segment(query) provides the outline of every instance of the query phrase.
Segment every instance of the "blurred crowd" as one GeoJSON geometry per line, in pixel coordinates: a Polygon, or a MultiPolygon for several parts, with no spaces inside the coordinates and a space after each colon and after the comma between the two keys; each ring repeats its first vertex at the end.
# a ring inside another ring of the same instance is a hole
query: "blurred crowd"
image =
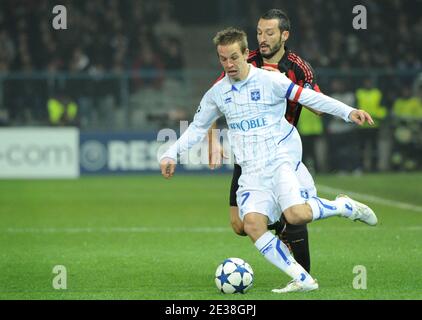
{"type": "Polygon", "coordinates": [[[157,91],[168,87],[172,92],[177,91],[183,78],[178,71],[185,67],[181,41],[183,28],[175,17],[174,4],[171,0],[143,1],[121,0],[99,0],[87,1],[65,0],[60,2],[67,10],[67,30],[55,30],[52,26],[54,15],[51,10],[58,4],[53,0],[1,0],[0,5],[0,74],[9,75],[14,74],[21,77],[10,77],[2,83],[3,99],[1,104],[6,106],[10,122],[20,124],[39,122],[47,118],[47,101],[54,96],[69,96],[78,102],[83,127],[110,126],[114,118],[118,119],[121,126],[132,116],[127,114],[129,104],[136,105],[138,110],[134,110],[135,116],[142,123],[148,123],[144,110],[161,107],[156,105],[157,91]],[[66,73],[66,79],[56,76],[62,72],[66,73]],[[115,118],[111,113],[116,112],[115,118]]]}
{"type": "MultiPolygon", "coordinates": [[[[352,157],[364,150],[364,170],[387,169],[391,163],[411,168],[419,165],[405,159],[420,159],[422,141],[416,137],[422,137],[422,19],[422,0],[349,0],[345,1],[315,0],[224,0],[208,1],[186,0],[64,0],[59,3],[67,8],[67,30],[54,30],[51,23],[54,17],[51,9],[58,4],[56,0],[0,0],[0,125],[24,125],[28,124],[75,125],[85,129],[125,129],[148,130],[177,125],[179,120],[190,119],[195,110],[187,97],[194,86],[195,78],[186,79],[185,71],[199,66],[216,66],[215,56],[203,51],[205,47],[197,43],[211,43],[210,28],[201,33],[201,27],[235,25],[247,30],[251,49],[256,47],[256,25],[258,17],[271,8],[281,8],[290,16],[292,28],[287,46],[309,61],[317,72],[317,79],[322,91],[352,105],[363,107],[375,115],[378,124],[375,129],[358,132],[331,118],[322,118],[320,124],[303,130],[304,143],[315,149],[307,165],[323,172],[330,164],[324,157],[327,150],[337,146],[339,159],[331,156],[332,165],[346,164],[345,171],[361,170],[361,161],[352,157]],[[351,11],[355,5],[363,5],[367,11],[367,29],[354,30],[352,22],[356,14],[351,11]],[[350,139],[365,140],[365,145],[344,148],[350,139]],[[193,55],[197,60],[209,57],[214,60],[192,64],[193,55]]],[[[209,71],[204,83],[208,87],[220,70],[209,71]]],[[[301,121],[306,125],[306,113],[301,121]]],[[[201,98],[193,95],[195,103],[201,98]]]]}
{"type": "Polygon", "coordinates": [[[183,67],[183,60],[180,41],[182,34],[180,25],[173,16],[171,1],[167,0],[147,1],[103,0],[85,1],[66,0],[59,3],[66,7],[68,15],[68,29],[57,31],[52,28],[51,22],[54,16],[51,9],[58,4],[53,0],[1,0],[0,5],[0,71],[17,71],[46,70],[54,72],[62,70],[76,72],[82,71],[99,72],[103,70],[118,71],[140,68],[147,68],[152,65],[159,69],[179,69],[183,67]]]}
{"type": "Polygon", "coordinates": [[[228,24],[239,25],[247,29],[252,43],[255,37],[255,28],[258,16],[272,7],[283,8],[291,18],[292,28],[289,44],[315,66],[335,68],[364,68],[371,67],[408,69],[421,68],[422,38],[422,2],[418,0],[369,0],[353,1],[299,0],[295,1],[271,0],[251,0],[247,2],[236,0],[196,3],[190,0],[182,0],[177,3],[170,0],[143,1],[119,0],[97,0],[87,1],[65,0],[59,3],[67,8],[69,29],[55,33],[51,26],[52,9],[58,2],[53,0],[1,0],[0,5],[0,71],[59,70],[82,71],[90,70],[94,72],[103,70],[116,71],[153,67],[158,69],[175,70],[183,68],[183,52],[181,48],[181,40],[184,35],[182,26],[187,23],[228,24]],[[352,26],[354,4],[364,5],[367,10],[367,30],[355,31],[352,26]],[[218,8],[220,11],[210,13],[208,7],[218,8]],[[235,8],[236,12],[226,12],[235,8]],[[190,15],[197,16],[193,21],[190,15]]]}
{"type": "Polygon", "coordinates": [[[255,31],[256,19],[256,12],[264,12],[271,7],[283,8],[289,15],[292,27],[289,43],[298,52],[314,65],[320,67],[341,68],[346,70],[352,68],[390,68],[409,69],[422,67],[422,6],[422,1],[418,0],[350,0],[342,1],[308,0],[287,1],[253,0],[249,2],[244,26],[249,28],[250,39],[255,31]],[[354,30],[352,23],[353,19],[358,14],[352,12],[355,5],[365,6],[367,13],[367,29],[354,30]]]}

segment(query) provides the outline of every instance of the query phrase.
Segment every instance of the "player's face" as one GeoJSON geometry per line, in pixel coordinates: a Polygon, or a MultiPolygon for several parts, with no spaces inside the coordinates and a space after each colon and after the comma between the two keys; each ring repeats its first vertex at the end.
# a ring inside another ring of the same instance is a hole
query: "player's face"
{"type": "Polygon", "coordinates": [[[239,43],[236,43],[228,45],[221,45],[217,46],[217,49],[219,60],[225,72],[229,77],[235,81],[243,80],[247,77],[248,73],[248,69],[247,58],[249,53],[247,48],[242,54],[239,43]]]}
{"type": "MultiPolygon", "coordinates": [[[[257,30],[257,40],[259,45],[259,49],[261,54],[264,58],[270,58],[276,54],[284,44],[283,37],[282,39],[282,34],[279,28],[279,23],[278,19],[270,19],[268,20],[264,19],[260,19],[258,23],[257,30]]],[[[283,36],[288,36],[287,34],[283,36]]]]}

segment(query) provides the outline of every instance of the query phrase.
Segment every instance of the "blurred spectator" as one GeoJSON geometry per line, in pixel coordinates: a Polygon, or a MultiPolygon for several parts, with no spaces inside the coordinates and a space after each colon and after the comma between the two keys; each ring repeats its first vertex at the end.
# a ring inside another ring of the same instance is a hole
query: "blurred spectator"
{"type": "Polygon", "coordinates": [[[1,105],[0,107],[0,126],[5,126],[9,124],[9,115],[8,110],[4,109],[1,105]]]}
{"type": "Polygon", "coordinates": [[[387,115],[387,111],[386,107],[382,105],[383,99],[383,94],[380,89],[376,87],[373,83],[372,79],[368,78],[363,80],[363,87],[357,89],[356,94],[357,107],[361,109],[365,109],[373,118],[375,122],[375,127],[378,127],[383,120],[387,115]]]}
{"type": "Polygon", "coordinates": [[[182,72],[180,72],[184,67],[184,61],[182,49],[180,42],[176,39],[170,38],[163,38],[160,42],[160,50],[162,53],[165,70],[169,71],[169,76],[177,80],[183,81],[182,72]]]}
{"type": "Polygon", "coordinates": [[[422,119],[422,102],[421,97],[412,95],[411,89],[408,85],[402,88],[402,92],[400,97],[396,99],[393,105],[393,113],[396,118],[413,120],[418,119],[422,119]]]}
{"type": "Polygon", "coordinates": [[[164,71],[164,67],[160,57],[153,53],[152,49],[146,41],[139,50],[138,56],[134,60],[132,68],[136,75],[134,78],[134,90],[136,91],[139,89],[149,88],[160,89],[163,82],[164,71]]]}
{"type": "Polygon", "coordinates": [[[412,92],[410,85],[404,86],[401,91],[400,97],[395,100],[393,107],[393,112],[394,116],[393,123],[394,141],[393,154],[391,158],[393,169],[408,170],[422,169],[422,164],[420,160],[420,155],[422,151],[422,100],[419,94],[418,86],[416,81],[415,92],[412,92]]]}
{"type": "Polygon", "coordinates": [[[90,62],[90,60],[80,47],[78,47],[74,49],[70,63],[69,68],[71,71],[78,72],[86,71],[88,69],[90,62]]]}
{"type": "Polygon", "coordinates": [[[78,111],[78,106],[68,95],[63,92],[61,92],[48,100],[47,105],[48,112],[50,124],[54,126],[78,126],[78,121],[77,117],[78,111]]]}
{"type": "Polygon", "coordinates": [[[298,129],[301,135],[304,153],[303,156],[303,161],[310,171],[319,173],[326,172],[327,168],[327,160],[326,158],[327,150],[322,119],[321,116],[317,115],[305,108],[303,108],[301,112],[301,118],[298,124],[298,129]]]}
{"type": "Polygon", "coordinates": [[[170,3],[166,1],[167,2],[162,2],[161,8],[158,12],[159,15],[157,23],[155,23],[153,29],[153,33],[154,37],[158,38],[163,37],[175,39],[181,39],[183,35],[182,29],[178,21],[172,17],[170,3]]]}
{"type": "Polygon", "coordinates": [[[6,30],[0,30],[0,63],[1,67],[0,68],[0,72],[3,71],[7,71],[9,68],[15,57],[15,46],[9,34],[6,30]]]}
{"type": "MultiPolygon", "coordinates": [[[[358,133],[358,128],[345,122],[341,119],[337,117],[330,117],[327,126],[328,152],[330,155],[330,169],[341,172],[349,172],[360,173],[362,164],[359,156],[360,152],[359,138],[358,133]]],[[[355,106],[355,95],[346,84],[343,79],[333,79],[330,90],[331,92],[330,96],[350,106],[355,106]]]]}
{"type": "Polygon", "coordinates": [[[356,107],[360,109],[365,109],[372,117],[375,123],[373,126],[365,125],[360,128],[361,136],[360,140],[362,143],[363,165],[363,169],[368,172],[375,170],[380,170],[379,162],[386,162],[385,158],[381,152],[380,143],[381,140],[380,127],[386,124],[384,121],[387,115],[387,111],[386,107],[382,105],[383,101],[383,95],[380,89],[374,86],[372,79],[368,78],[363,80],[363,87],[357,89],[356,94],[356,107]]]}

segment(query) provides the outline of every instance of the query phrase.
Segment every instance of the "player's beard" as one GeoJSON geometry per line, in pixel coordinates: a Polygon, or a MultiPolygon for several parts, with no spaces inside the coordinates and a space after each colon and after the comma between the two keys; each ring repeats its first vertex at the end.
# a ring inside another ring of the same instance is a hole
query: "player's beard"
{"type": "Polygon", "coordinates": [[[261,52],[262,57],[264,57],[266,59],[271,59],[274,55],[278,53],[281,48],[283,44],[282,40],[281,39],[281,34],[278,42],[277,42],[269,53],[264,54],[261,52]]]}

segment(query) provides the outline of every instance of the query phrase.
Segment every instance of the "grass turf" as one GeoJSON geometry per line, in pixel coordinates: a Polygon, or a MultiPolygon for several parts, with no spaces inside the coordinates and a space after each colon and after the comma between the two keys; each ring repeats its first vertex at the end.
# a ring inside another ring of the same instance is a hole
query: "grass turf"
{"type": "MultiPolygon", "coordinates": [[[[248,238],[237,236],[230,230],[227,205],[230,176],[220,175],[190,176],[176,175],[173,180],[167,181],[158,176],[84,178],[72,181],[53,180],[47,181],[0,181],[0,299],[324,299],[422,299],[422,248],[422,222],[420,182],[422,173],[406,174],[375,174],[358,177],[344,176],[317,176],[317,184],[415,205],[417,209],[405,210],[392,204],[368,203],[377,213],[380,223],[374,228],[339,218],[334,218],[313,223],[309,227],[312,267],[312,273],[319,281],[320,289],[314,292],[283,295],[270,293],[271,289],[285,284],[290,279],[260,255],[248,238]],[[251,264],[255,272],[254,287],[246,295],[224,295],[218,292],[214,283],[214,272],[218,264],[227,257],[241,257],[251,264]],[[361,264],[367,269],[367,290],[353,290],[353,267],[361,264]],[[56,290],[51,286],[55,275],[52,271],[55,265],[65,265],[67,272],[67,290],[56,290]]],[[[331,199],[333,194],[319,194],[331,199]]]]}

